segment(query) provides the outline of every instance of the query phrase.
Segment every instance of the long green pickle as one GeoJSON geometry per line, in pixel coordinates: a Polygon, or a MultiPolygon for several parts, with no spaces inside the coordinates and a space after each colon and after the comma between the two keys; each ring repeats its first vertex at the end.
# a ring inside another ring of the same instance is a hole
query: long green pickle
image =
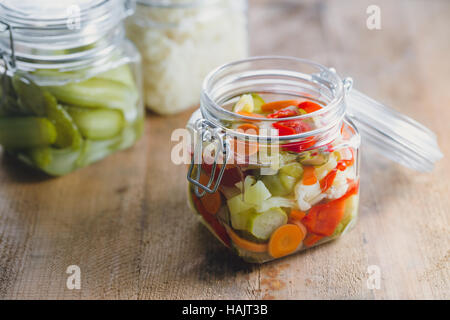
{"type": "Polygon", "coordinates": [[[60,101],[65,104],[88,108],[104,108],[117,109],[122,111],[127,120],[133,120],[136,116],[136,110],[135,106],[139,98],[137,91],[131,89],[125,84],[118,81],[99,78],[93,78],[77,83],[70,83],[63,86],[50,86],[46,88],[60,101]]]}
{"type": "Polygon", "coordinates": [[[33,117],[13,117],[5,118],[0,118],[0,144],[4,146],[5,148],[18,149],[30,148],[44,146],[48,146],[56,142],[57,137],[57,133],[54,125],[50,121],[45,118],[33,117]]]}
{"type": "MultiPolygon", "coordinates": [[[[19,71],[12,76],[0,75],[0,144],[9,152],[28,164],[54,176],[64,175],[102,159],[114,152],[132,146],[141,135],[144,121],[140,103],[139,91],[134,81],[130,66],[125,64],[86,80],[55,86],[40,87],[19,71]]],[[[58,77],[57,72],[38,72],[34,74],[58,77]]],[[[76,78],[76,73],[71,72],[70,77],[76,78]]]]}
{"type": "Polygon", "coordinates": [[[110,109],[95,109],[91,110],[84,108],[72,107],[68,107],[67,110],[84,137],[88,139],[97,140],[102,140],[109,139],[119,134],[123,129],[125,122],[122,112],[110,109]]]}

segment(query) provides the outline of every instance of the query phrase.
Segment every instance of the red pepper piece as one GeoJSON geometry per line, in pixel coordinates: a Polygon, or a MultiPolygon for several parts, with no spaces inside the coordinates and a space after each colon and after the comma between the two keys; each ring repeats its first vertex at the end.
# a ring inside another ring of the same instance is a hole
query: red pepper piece
{"type": "Polygon", "coordinates": [[[285,121],[281,121],[277,122],[277,124],[294,129],[295,133],[299,133],[306,132],[310,130],[310,126],[308,124],[301,120],[283,120],[285,121]]]}
{"type": "Polygon", "coordinates": [[[302,222],[308,230],[309,232],[323,236],[331,236],[341,220],[342,220],[345,210],[345,200],[351,196],[357,194],[359,182],[349,181],[350,185],[345,195],[340,198],[334,200],[327,203],[313,206],[308,213],[302,220],[302,222]]]}
{"type": "Polygon", "coordinates": [[[343,171],[348,167],[354,164],[354,160],[353,156],[352,159],[348,160],[340,160],[337,164],[336,168],[335,168],[328,173],[320,182],[320,184],[322,192],[324,192],[330,188],[333,183],[335,178],[336,178],[337,172],[338,170],[343,171]]]}
{"type": "Polygon", "coordinates": [[[310,101],[306,101],[299,104],[299,108],[304,110],[308,113],[311,113],[316,111],[322,109],[322,108],[323,107],[318,104],[310,101]]]}
{"type": "Polygon", "coordinates": [[[287,126],[284,125],[279,122],[275,123],[274,123],[271,125],[275,128],[279,130],[278,131],[279,136],[284,136],[296,134],[296,132],[294,128],[287,126]]]}
{"type": "Polygon", "coordinates": [[[298,112],[296,110],[290,109],[282,109],[274,113],[268,115],[267,118],[284,118],[296,116],[298,115],[298,112]]]}
{"type": "Polygon", "coordinates": [[[289,151],[299,153],[303,152],[315,145],[316,141],[314,137],[308,137],[301,141],[284,144],[281,146],[283,151],[289,151]]]}
{"type": "Polygon", "coordinates": [[[321,191],[324,192],[328,190],[331,186],[332,185],[337,174],[337,168],[331,170],[320,182],[321,191]]]}
{"type": "Polygon", "coordinates": [[[200,199],[195,196],[195,194],[192,194],[192,197],[195,207],[199,213],[203,218],[208,225],[212,228],[215,233],[224,243],[226,245],[231,248],[231,242],[228,234],[226,231],[225,227],[220,223],[216,217],[208,213],[201,202],[200,199]]]}
{"type": "Polygon", "coordinates": [[[345,201],[341,200],[335,200],[328,203],[324,204],[317,205],[312,207],[302,222],[308,230],[308,231],[319,235],[326,236],[331,236],[336,228],[343,217],[345,209],[345,201]]]}

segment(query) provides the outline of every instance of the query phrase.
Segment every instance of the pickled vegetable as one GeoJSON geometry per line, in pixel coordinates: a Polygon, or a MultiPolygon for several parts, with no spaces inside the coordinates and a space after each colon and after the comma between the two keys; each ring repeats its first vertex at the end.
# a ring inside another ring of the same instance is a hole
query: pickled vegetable
{"type": "MultiPolygon", "coordinates": [[[[58,86],[39,86],[24,73],[18,71],[12,76],[1,75],[0,91],[0,144],[8,151],[24,162],[51,175],[57,176],[66,174],[104,158],[114,152],[132,146],[142,133],[143,117],[139,99],[139,92],[134,81],[129,65],[121,65],[89,79],[78,82],[63,82],[58,86]]],[[[58,79],[62,74],[52,70],[38,70],[33,74],[58,79]]],[[[78,77],[74,71],[64,74],[69,80],[78,77]]]]}
{"type": "Polygon", "coordinates": [[[262,240],[267,240],[273,232],[275,230],[282,225],[287,223],[287,215],[282,209],[278,208],[272,208],[268,210],[261,213],[256,213],[252,215],[249,219],[248,231],[256,238],[262,240]]]}
{"type": "Polygon", "coordinates": [[[137,102],[138,97],[135,91],[130,90],[128,86],[118,81],[99,78],[92,78],[79,83],[70,83],[63,86],[51,86],[47,88],[56,98],[59,101],[66,104],[89,108],[108,108],[122,110],[127,120],[134,120],[137,114],[135,106],[137,102]]]}
{"type": "Polygon", "coordinates": [[[44,146],[53,144],[56,141],[57,135],[55,127],[50,121],[44,118],[32,117],[17,117],[13,118],[0,118],[0,144],[7,148],[17,149],[30,148],[44,146]]]}
{"type": "Polygon", "coordinates": [[[83,136],[88,139],[97,140],[103,140],[111,138],[119,134],[123,129],[125,122],[123,115],[120,111],[107,109],[98,109],[90,110],[74,107],[68,107],[67,110],[70,115],[83,136]]]}
{"type": "MultiPolygon", "coordinates": [[[[225,170],[222,180],[219,184],[220,193],[227,199],[226,205],[207,197],[200,198],[204,209],[206,204],[221,213],[221,218],[211,214],[207,218],[210,226],[219,224],[226,229],[231,245],[240,256],[250,262],[263,262],[282,257],[338,237],[352,227],[356,218],[358,209],[358,172],[355,163],[356,150],[349,142],[349,137],[339,137],[326,145],[315,146],[320,140],[310,136],[299,140],[297,136],[293,141],[284,141],[279,144],[280,150],[272,154],[270,164],[260,162],[259,158],[257,164],[236,161],[230,170],[225,170]],[[279,161],[274,165],[271,161],[277,157],[279,161]]],[[[262,135],[262,130],[270,127],[277,130],[279,136],[288,136],[314,130],[318,120],[314,118],[289,119],[298,115],[311,114],[321,110],[322,106],[315,102],[289,99],[285,100],[265,102],[262,97],[255,93],[241,95],[234,106],[227,106],[238,115],[259,119],[240,119],[229,123],[228,128],[254,135],[262,135]]],[[[246,160],[255,153],[259,156],[266,146],[258,142],[255,149],[247,148],[245,155],[235,152],[235,160],[240,157],[246,160]]],[[[191,191],[190,196],[197,198],[191,191]]]]}

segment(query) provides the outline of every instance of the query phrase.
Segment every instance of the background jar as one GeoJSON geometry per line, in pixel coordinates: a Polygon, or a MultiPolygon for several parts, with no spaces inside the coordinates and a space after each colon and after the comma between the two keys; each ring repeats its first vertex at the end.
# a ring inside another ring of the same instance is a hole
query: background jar
{"type": "Polygon", "coordinates": [[[0,50],[3,56],[2,73],[2,97],[0,120],[3,127],[0,142],[7,151],[30,165],[51,175],[62,175],[102,159],[115,151],[131,147],[142,134],[144,114],[141,92],[140,55],[135,47],[125,36],[123,19],[134,11],[133,3],[125,0],[84,0],[75,5],[70,1],[53,2],[30,0],[21,1],[3,1],[0,7],[0,14],[3,30],[0,39],[0,50]]]}
{"type": "Polygon", "coordinates": [[[359,156],[360,136],[351,120],[345,116],[346,107],[345,94],[351,87],[350,81],[344,81],[332,70],[306,60],[282,57],[257,57],[228,64],[212,72],[204,81],[200,110],[194,113],[188,124],[193,138],[193,162],[187,178],[190,182],[188,195],[191,207],[214,234],[219,239],[247,261],[259,263],[283,257],[339,237],[351,229],[357,219],[359,196],[359,156]],[[240,95],[248,92],[257,93],[267,101],[290,100],[313,101],[323,106],[320,110],[289,119],[309,124],[310,129],[299,134],[276,137],[261,135],[261,128],[268,128],[280,119],[257,118],[240,115],[230,111],[240,95]],[[259,125],[260,135],[254,135],[236,132],[235,125],[247,122],[259,125]],[[316,178],[315,184],[306,184],[303,178],[307,171],[313,171],[316,178]],[[279,236],[289,235],[293,237],[287,246],[282,245],[284,238],[279,236]],[[332,184],[327,186],[326,181],[330,174],[335,174],[332,184]],[[262,151],[272,147],[276,152],[266,152],[264,157],[260,157],[262,151]],[[208,157],[209,152],[205,152],[210,146],[214,146],[213,156],[208,157]]]}
{"type": "Polygon", "coordinates": [[[166,115],[175,113],[196,105],[199,101],[202,81],[208,72],[219,65],[238,59],[246,57],[248,53],[247,10],[247,0],[172,0],[168,1],[154,0],[138,0],[136,13],[127,20],[127,33],[139,49],[143,58],[144,88],[145,105],[155,112],[166,115]]]}

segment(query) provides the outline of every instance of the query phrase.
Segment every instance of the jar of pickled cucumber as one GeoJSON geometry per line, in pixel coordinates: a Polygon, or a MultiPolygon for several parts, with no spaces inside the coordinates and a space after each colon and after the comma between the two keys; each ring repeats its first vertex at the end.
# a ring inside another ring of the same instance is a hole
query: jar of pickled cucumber
{"type": "Polygon", "coordinates": [[[130,38],[137,46],[143,58],[144,82],[144,100],[147,107],[157,113],[165,115],[173,114],[198,105],[202,81],[210,70],[222,64],[247,57],[248,53],[247,13],[247,0],[138,0],[136,14],[126,20],[127,33],[130,38]]]}
{"type": "Polygon", "coordinates": [[[0,52],[1,56],[0,117],[0,143],[6,152],[45,173],[56,176],[63,175],[102,159],[114,152],[132,146],[143,133],[144,113],[141,92],[140,55],[134,46],[125,36],[123,20],[134,11],[133,2],[124,0],[85,0],[81,1],[5,0],[0,5],[0,52]]]}
{"type": "Polygon", "coordinates": [[[192,158],[187,177],[189,181],[188,196],[191,209],[218,239],[246,261],[260,263],[283,257],[321,244],[340,237],[349,231],[355,224],[358,214],[360,182],[360,159],[361,131],[363,144],[370,145],[383,155],[414,169],[425,171],[431,170],[435,161],[442,157],[433,134],[420,124],[380,104],[354,89],[350,78],[341,79],[336,71],[306,60],[287,57],[256,57],[224,65],[211,73],[204,81],[200,109],[193,114],[187,126],[192,136],[190,150],[192,158]]]}

